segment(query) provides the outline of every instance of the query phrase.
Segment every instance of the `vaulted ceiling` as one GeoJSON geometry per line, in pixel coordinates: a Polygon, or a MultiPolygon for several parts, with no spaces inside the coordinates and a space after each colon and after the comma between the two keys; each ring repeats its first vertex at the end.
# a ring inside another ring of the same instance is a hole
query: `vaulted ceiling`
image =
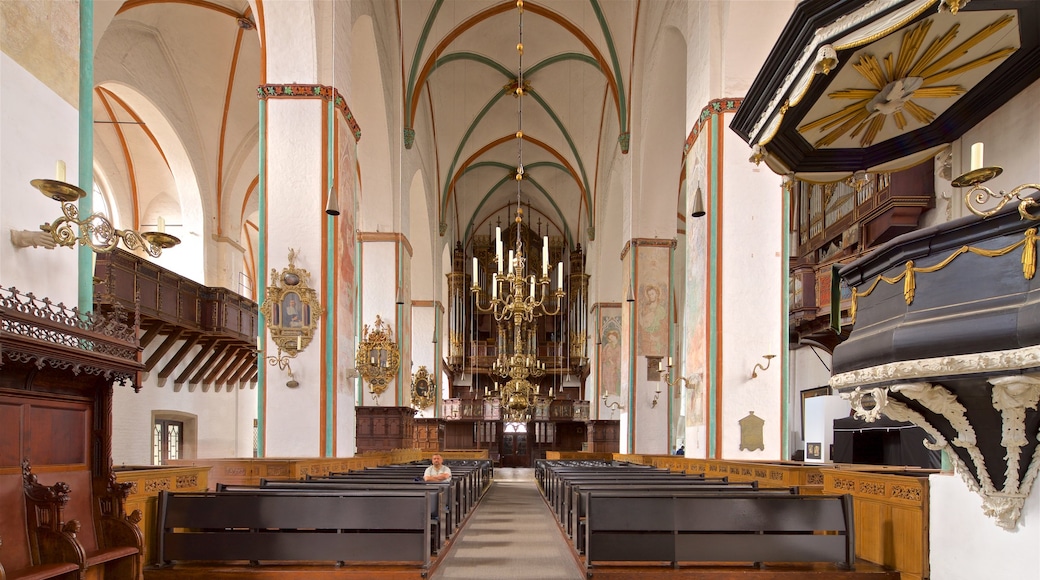
{"type": "MultiPolygon", "coordinates": [[[[402,120],[403,134],[389,136],[391,147],[418,148],[436,189],[437,209],[430,221],[448,225],[463,239],[513,218],[517,199],[532,210],[524,219],[571,245],[584,242],[597,205],[597,178],[602,158],[628,130],[632,49],[638,2],[592,0],[526,1],[521,12],[515,0],[358,0],[341,6],[335,18],[354,18],[366,12],[376,14],[377,47],[398,46],[391,66],[400,77],[400,102],[388,113],[402,120]],[[525,94],[518,98],[515,88],[522,72],[525,94]],[[514,179],[522,156],[524,180],[514,179]]],[[[116,215],[133,216],[135,228],[152,222],[185,195],[177,174],[185,169],[197,176],[201,211],[217,235],[239,240],[239,226],[254,227],[256,204],[258,122],[256,96],[264,57],[251,3],[247,0],[99,0],[95,17],[103,32],[97,44],[95,64],[95,155],[111,181],[104,189],[131,194],[116,201],[116,215]]],[[[315,2],[316,36],[321,41],[329,6],[315,2]]],[[[378,120],[358,116],[363,132],[386,130],[378,120]]],[[[178,218],[166,220],[175,233],[184,237],[189,231],[176,231],[178,218]]],[[[396,97],[384,96],[389,110],[396,97]]],[[[268,22],[267,35],[277,28],[268,22]]]]}

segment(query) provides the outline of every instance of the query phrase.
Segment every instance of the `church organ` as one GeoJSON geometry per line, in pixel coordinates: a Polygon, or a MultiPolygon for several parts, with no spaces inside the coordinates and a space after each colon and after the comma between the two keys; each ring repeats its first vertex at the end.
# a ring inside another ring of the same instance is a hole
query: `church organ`
{"type": "Polygon", "coordinates": [[[527,319],[482,310],[490,303],[492,288],[499,272],[497,242],[494,235],[472,236],[470,257],[460,241],[456,244],[448,280],[449,344],[446,363],[450,378],[449,395],[441,411],[445,422],[443,449],[488,449],[492,457],[502,457],[502,465],[527,466],[547,450],[579,451],[586,439],[585,423],[590,415],[583,384],[589,373],[587,345],[588,276],[585,272],[585,256],[580,244],[567,257],[565,239],[545,237],[519,220],[501,231],[501,240],[519,240],[518,247],[532,249],[524,254],[526,271],[533,274],[518,292],[528,297],[541,298],[546,308],[527,319]],[[509,401],[517,396],[510,388],[510,373],[518,363],[525,366],[522,377],[533,384],[528,400],[520,402],[523,412],[518,414],[509,401]],[[476,280],[466,266],[475,259],[476,280]],[[570,264],[569,274],[557,271],[563,264],[570,264]],[[563,282],[562,296],[553,297],[558,286],[563,282]]]}

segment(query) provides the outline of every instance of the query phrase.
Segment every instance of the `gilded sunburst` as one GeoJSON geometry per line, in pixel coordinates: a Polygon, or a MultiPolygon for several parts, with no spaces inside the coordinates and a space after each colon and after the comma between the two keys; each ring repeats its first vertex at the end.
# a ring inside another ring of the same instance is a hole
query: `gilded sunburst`
{"type": "Polygon", "coordinates": [[[851,67],[870,84],[870,88],[847,88],[829,93],[827,97],[854,101],[840,110],[798,127],[803,134],[816,130],[825,132],[813,144],[817,148],[830,146],[846,134],[851,138],[859,137],[860,147],[872,146],[890,116],[901,132],[909,125],[908,115],[924,126],[936,119],[937,114],[914,99],[949,99],[964,94],[967,89],[959,84],[940,84],[963,73],[1005,58],[1015,51],[1016,47],[1007,47],[967,59],[972,50],[1012,22],[1015,18],[1006,14],[951,48],[961,26],[956,22],[943,34],[936,36],[925,49],[921,51],[934,20],[925,20],[905,32],[896,55],[891,52],[880,61],[873,54],[863,54],[851,67]]]}

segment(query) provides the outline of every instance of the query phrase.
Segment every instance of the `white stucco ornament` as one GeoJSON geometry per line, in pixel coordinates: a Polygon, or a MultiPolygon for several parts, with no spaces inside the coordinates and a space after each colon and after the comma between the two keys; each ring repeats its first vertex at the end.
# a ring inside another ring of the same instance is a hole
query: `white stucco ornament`
{"type": "Polygon", "coordinates": [[[1022,447],[1028,444],[1026,429],[1026,409],[1036,410],[1040,404],[1040,377],[1026,374],[1014,373],[986,379],[992,386],[992,406],[1000,412],[1002,425],[1000,444],[1006,452],[1003,458],[1007,463],[1003,485],[998,489],[989,474],[984,454],[979,447],[976,432],[968,417],[967,410],[952,392],[941,385],[924,380],[907,380],[911,378],[958,374],[985,366],[987,361],[1007,370],[1028,368],[1035,360],[1036,346],[1018,350],[947,357],[915,361],[904,361],[837,375],[829,382],[843,398],[849,400],[857,417],[872,423],[883,414],[895,420],[908,421],[922,428],[935,440],[934,444],[926,442],[927,448],[947,450],[955,469],[971,490],[982,497],[984,513],[1004,529],[1014,530],[1017,526],[1023,506],[1040,468],[1040,447],[1033,454],[1023,477],[1019,480],[1022,447]],[[895,394],[912,401],[930,413],[943,418],[957,434],[948,441],[924,415],[890,396],[895,394]],[[862,386],[898,378],[905,381],[876,387],[862,386]],[[955,449],[961,449],[971,461],[973,469],[969,469],[955,449]],[[860,386],[851,387],[852,380],[862,381],[860,386]]]}

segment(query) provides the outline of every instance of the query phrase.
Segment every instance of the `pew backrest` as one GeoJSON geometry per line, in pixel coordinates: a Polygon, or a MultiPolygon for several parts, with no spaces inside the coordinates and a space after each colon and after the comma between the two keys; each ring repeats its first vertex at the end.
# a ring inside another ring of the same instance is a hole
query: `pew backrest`
{"type": "Polygon", "coordinates": [[[850,570],[854,566],[855,546],[851,495],[794,495],[778,493],[700,494],[693,492],[664,493],[629,491],[589,491],[585,529],[586,563],[591,567],[595,562],[628,561],[705,562],[761,563],[766,562],[832,562],[850,570]]]}
{"type": "Polygon", "coordinates": [[[182,560],[206,560],[375,562],[380,561],[420,564],[425,570],[430,564],[431,538],[429,519],[430,491],[418,489],[413,491],[330,490],[279,492],[160,493],[158,521],[158,555],[160,563],[182,560]]]}

